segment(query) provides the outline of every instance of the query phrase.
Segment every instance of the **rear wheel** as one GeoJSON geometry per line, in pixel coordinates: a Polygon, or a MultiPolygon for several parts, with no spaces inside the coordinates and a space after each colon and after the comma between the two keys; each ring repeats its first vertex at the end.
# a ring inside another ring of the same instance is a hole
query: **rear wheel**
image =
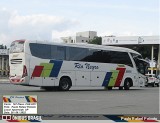
{"type": "Polygon", "coordinates": [[[131,86],[131,84],[129,80],[127,78],[124,83],[124,88],[125,90],[129,90],[131,86]]]}
{"type": "Polygon", "coordinates": [[[68,91],[70,89],[71,85],[71,80],[68,78],[61,78],[59,84],[59,89],[62,91],[68,91]]]}

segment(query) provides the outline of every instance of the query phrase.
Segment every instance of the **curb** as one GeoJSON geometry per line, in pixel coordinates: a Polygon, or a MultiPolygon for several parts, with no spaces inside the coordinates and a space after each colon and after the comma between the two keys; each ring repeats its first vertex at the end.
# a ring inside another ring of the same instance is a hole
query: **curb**
{"type": "Polygon", "coordinates": [[[0,84],[9,84],[9,82],[10,84],[9,79],[0,79],[0,84]]]}

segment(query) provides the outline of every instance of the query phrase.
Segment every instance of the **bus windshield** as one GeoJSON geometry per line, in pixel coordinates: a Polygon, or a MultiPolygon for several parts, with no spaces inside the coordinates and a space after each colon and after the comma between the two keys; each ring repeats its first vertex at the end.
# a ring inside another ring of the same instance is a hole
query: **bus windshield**
{"type": "Polygon", "coordinates": [[[10,47],[10,53],[19,53],[24,52],[24,41],[22,40],[18,41],[16,41],[12,42],[12,43],[10,47]]]}

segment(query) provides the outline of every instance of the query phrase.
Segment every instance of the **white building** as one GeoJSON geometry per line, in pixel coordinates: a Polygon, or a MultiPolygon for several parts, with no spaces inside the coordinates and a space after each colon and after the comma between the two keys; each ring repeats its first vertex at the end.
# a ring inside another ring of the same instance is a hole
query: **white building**
{"type": "Polygon", "coordinates": [[[60,38],[62,39],[64,43],[88,43],[90,39],[92,39],[97,36],[97,32],[93,31],[87,31],[83,32],[78,32],[77,31],[76,36],[62,37],[60,38]]]}
{"type": "Polygon", "coordinates": [[[8,75],[9,71],[9,50],[7,49],[0,49],[0,77],[3,76],[8,76],[9,74],[8,75]]]}
{"type": "Polygon", "coordinates": [[[159,70],[159,74],[160,72],[160,37],[158,36],[118,36],[120,37],[112,36],[104,36],[106,37],[102,37],[102,45],[108,45],[117,46],[121,46],[130,48],[137,47],[143,48],[143,46],[149,46],[150,48],[146,50],[151,50],[151,56],[150,58],[152,62],[154,61],[154,57],[156,54],[157,60],[157,67],[159,70]]]}
{"type": "Polygon", "coordinates": [[[160,40],[159,36],[121,36],[117,37],[113,36],[104,36],[106,37],[102,37],[102,45],[131,45],[136,44],[134,45],[143,44],[141,45],[146,44],[160,44],[160,40]]]}

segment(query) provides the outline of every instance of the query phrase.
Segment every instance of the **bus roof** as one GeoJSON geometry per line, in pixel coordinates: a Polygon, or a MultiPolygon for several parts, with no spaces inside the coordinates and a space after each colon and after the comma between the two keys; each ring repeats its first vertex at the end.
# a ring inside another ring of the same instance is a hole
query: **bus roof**
{"type": "Polygon", "coordinates": [[[62,43],[54,42],[42,41],[32,40],[28,40],[24,42],[29,43],[34,43],[47,44],[54,45],[69,46],[75,47],[88,48],[94,49],[107,50],[116,51],[127,52],[134,53],[140,55],[141,55],[141,54],[131,49],[122,47],[112,46],[97,45],[93,44],[79,43],[62,43]]]}

